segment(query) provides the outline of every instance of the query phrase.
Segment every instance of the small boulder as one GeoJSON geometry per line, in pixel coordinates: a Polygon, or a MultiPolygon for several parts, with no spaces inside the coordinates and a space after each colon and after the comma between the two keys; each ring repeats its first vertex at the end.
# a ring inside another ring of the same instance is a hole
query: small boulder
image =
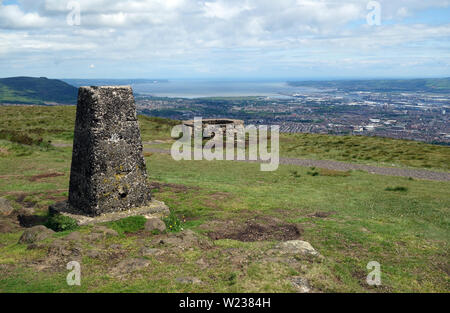
{"type": "Polygon", "coordinates": [[[145,224],[145,230],[150,232],[156,230],[163,232],[166,230],[166,226],[164,222],[161,219],[157,218],[151,218],[147,220],[145,224]]]}
{"type": "Polygon", "coordinates": [[[92,232],[95,233],[100,233],[106,236],[118,236],[118,232],[115,230],[108,228],[104,226],[97,225],[93,227],[92,232]]]}
{"type": "Polygon", "coordinates": [[[175,279],[177,283],[188,284],[199,284],[203,282],[199,279],[194,277],[180,277],[175,279]]]}
{"type": "Polygon", "coordinates": [[[55,231],[49,229],[42,225],[38,225],[28,229],[26,229],[22,235],[19,240],[19,243],[24,243],[31,244],[36,242],[41,241],[51,236],[54,232],[55,231]]]}
{"type": "Polygon", "coordinates": [[[8,200],[4,198],[0,198],[0,215],[8,216],[9,215],[13,212],[14,209],[8,200]]]}
{"type": "Polygon", "coordinates": [[[8,233],[16,231],[19,228],[18,225],[17,225],[6,219],[2,219],[1,221],[0,219],[0,233],[8,233]]]}
{"type": "Polygon", "coordinates": [[[281,253],[286,254],[295,254],[316,256],[320,256],[320,253],[312,247],[312,245],[308,242],[300,240],[291,240],[289,241],[281,242],[275,246],[275,249],[279,250],[281,253]]]}
{"type": "Polygon", "coordinates": [[[293,277],[291,280],[291,284],[301,293],[307,293],[311,292],[311,288],[308,281],[304,278],[300,277],[293,277]]]}
{"type": "Polygon", "coordinates": [[[129,259],[126,259],[121,261],[111,270],[111,274],[115,276],[119,276],[134,272],[135,271],[140,270],[149,266],[151,262],[150,261],[143,258],[133,258],[129,259]]]}
{"type": "Polygon", "coordinates": [[[158,256],[163,254],[165,250],[154,248],[143,247],[141,250],[141,254],[144,256],[158,256]]]}
{"type": "Polygon", "coordinates": [[[101,256],[101,251],[97,249],[91,249],[86,252],[86,255],[91,258],[100,258],[101,256]]]}
{"type": "Polygon", "coordinates": [[[65,237],[66,240],[71,241],[80,241],[82,240],[82,236],[81,236],[80,232],[76,231],[74,232],[73,232],[69,234],[65,237]]]}
{"type": "Polygon", "coordinates": [[[81,256],[82,254],[82,248],[80,243],[68,242],[62,239],[58,239],[50,243],[48,247],[48,255],[60,257],[74,257],[81,256]]]}

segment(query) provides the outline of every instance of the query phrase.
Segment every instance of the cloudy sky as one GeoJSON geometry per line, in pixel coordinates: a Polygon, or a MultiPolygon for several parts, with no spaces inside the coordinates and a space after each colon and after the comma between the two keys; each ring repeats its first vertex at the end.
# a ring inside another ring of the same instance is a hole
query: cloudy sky
{"type": "Polygon", "coordinates": [[[117,1],[95,0],[0,0],[0,76],[45,76],[55,78],[240,78],[281,79],[285,78],[312,79],[382,77],[450,77],[450,0],[343,0],[121,0],[117,1]]]}

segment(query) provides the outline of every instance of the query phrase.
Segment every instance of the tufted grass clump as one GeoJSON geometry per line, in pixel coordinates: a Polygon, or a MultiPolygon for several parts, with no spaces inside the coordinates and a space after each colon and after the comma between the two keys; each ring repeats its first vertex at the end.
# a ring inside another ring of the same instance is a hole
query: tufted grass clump
{"type": "Polygon", "coordinates": [[[168,217],[164,218],[163,219],[163,220],[166,225],[166,230],[169,232],[179,232],[183,230],[184,218],[182,222],[181,218],[180,220],[175,213],[171,212],[168,217]]]}
{"type": "Polygon", "coordinates": [[[395,187],[389,187],[385,188],[385,191],[404,192],[407,192],[409,188],[401,186],[397,186],[395,187]]]}

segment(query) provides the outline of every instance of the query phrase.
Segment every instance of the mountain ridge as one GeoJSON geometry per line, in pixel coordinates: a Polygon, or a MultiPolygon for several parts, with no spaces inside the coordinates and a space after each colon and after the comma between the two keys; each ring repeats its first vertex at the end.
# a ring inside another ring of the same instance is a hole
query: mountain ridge
{"type": "Polygon", "coordinates": [[[55,79],[49,79],[45,77],[35,77],[20,76],[14,77],[0,78],[0,103],[7,104],[34,104],[43,105],[55,103],[56,104],[76,104],[77,98],[77,88],[61,80],[55,79]]]}

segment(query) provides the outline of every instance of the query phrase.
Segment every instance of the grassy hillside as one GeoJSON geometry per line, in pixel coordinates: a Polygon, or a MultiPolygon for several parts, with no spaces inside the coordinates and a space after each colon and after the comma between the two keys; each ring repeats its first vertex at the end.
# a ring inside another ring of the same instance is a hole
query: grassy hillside
{"type": "MultiPolygon", "coordinates": [[[[314,292],[450,292],[449,267],[450,215],[449,182],[439,182],[375,175],[360,171],[345,172],[321,171],[312,176],[310,168],[282,164],[276,172],[260,172],[258,164],[226,161],[174,161],[168,154],[146,154],[146,162],[154,197],[165,202],[185,230],[192,231],[198,239],[184,239],[180,233],[158,235],[144,232],[138,220],[107,224],[110,228],[120,230],[119,235],[100,239],[94,235],[95,227],[80,227],[77,232],[91,239],[81,244],[68,240],[73,231],[59,232],[38,246],[30,248],[17,242],[23,231],[4,216],[0,216],[0,292],[291,292],[299,291],[291,282],[298,276],[308,280],[314,292]],[[298,230],[297,238],[310,242],[324,258],[314,258],[297,255],[292,257],[276,254],[276,244],[292,232],[292,227],[298,230]],[[82,263],[82,286],[67,286],[65,262],[66,257],[79,259],[82,263]],[[145,248],[154,253],[142,257],[149,265],[130,273],[118,274],[122,260],[141,257],[145,248]],[[368,272],[366,265],[371,260],[381,264],[382,286],[369,287],[365,281],[368,272]],[[63,255],[58,254],[65,239],[75,250],[63,250],[63,255]],[[200,283],[184,283],[186,277],[195,277],[200,283]],[[246,233],[247,226],[256,224],[255,232],[246,233]]],[[[0,196],[9,199],[15,208],[33,208],[38,216],[44,216],[48,205],[67,198],[71,156],[71,147],[53,147],[41,144],[46,141],[70,143],[74,117],[74,107],[0,107],[0,124],[5,132],[16,131],[38,139],[28,146],[6,139],[0,139],[0,196]]],[[[434,156],[433,167],[446,168],[440,158],[448,158],[448,147],[440,147],[435,151],[428,145],[409,145],[405,141],[385,140],[379,141],[368,137],[363,146],[355,146],[355,151],[363,151],[368,147],[374,147],[373,160],[383,157],[375,149],[385,149],[386,153],[396,145],[404,149],[405,156],[391,156],[400,164],[415,160],[407,152],[410,147],[415,155],[434,156]]],[[[167,139],[173,121],[144,117],[139,117],[144,140],[167,139]]],[[[317,151],[307,144],[308,154],[319,157],[323,150],[329,159],[339,154],[333,136],[298,138],[302,144],[317,138],[317,151]]],[[[296,137],[284,137],[281,144],[284,153],[301,153],[291,148],[297,146],[296,137]]]]}
{"type": "Polygon", "coordinates": [[[0,103],[31,104],[60,103],[58,104],[75,104],[77,99],[77,89],[74,87],[60,80],[52,79],[48,79],[44,77],[39,78],[29,77],[12,77],[10,78],[4,78],[0,79],[0,103]]]}
{"type": "Polygon", "coordinates": [[[325,81],[305,81],[287,82],[292,86],[298,86],[322,88],[335,88],[347,91],[368,91],[391,92],[412,92],[410,91],[419,92],[450,92],[450,78],[431,78],[429,79],[409,79],[365,80],[347,80],[325,81]]]}
{"type": "MultiPolygon", "coordinates": [[[[450,147],[427,144],[419,142],[386,138],[355,136],[336,136],[312,134],[281,134],[280,139],[281,156],[291,157],[338,160],[372,164],[377,164],[450,170],[450,147]]],[[[36,142],[40,140],[44,143],[48,141],[67,143],[73,139],[73,132],[76,108],[63,106],[47,107],[38,106],[30,107],[25,106],[17,107],[0,106],[0,138],[11,139],[13,134],[30,137],[36,142]]],[[[144,116],[139,116],[143,140],[170,140],[170,130],[177,122],[168,119],[144,116]]],[[[168,148],[170,144],[161,145],[168,148]]]]}

